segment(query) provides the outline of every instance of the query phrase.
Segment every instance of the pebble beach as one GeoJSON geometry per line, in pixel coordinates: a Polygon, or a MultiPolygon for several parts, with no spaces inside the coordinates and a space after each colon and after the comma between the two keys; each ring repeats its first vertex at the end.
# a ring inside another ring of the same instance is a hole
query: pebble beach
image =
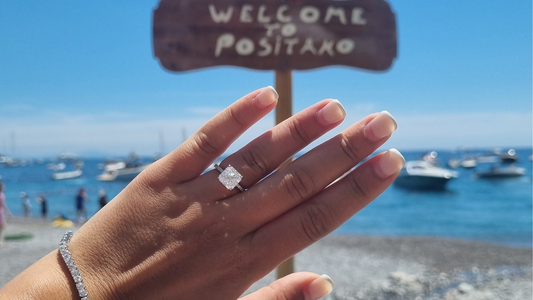
{"type": "MultiPolygon", "coordinates": [[[[532,299],[532,250],[528,248],[518,248],[481,242],[431,237],[394,237],[330,235],[295,256],[295,271],[310,271],[322,274],[327,274],[335,281],[335,288],[331,294],[323,298],[329,300],[343,299],[350,300],[378,300],[412,299],[419,300],[486,299],[515,300],[532,299]]],[[[34,218],[8,217],[8,226],[4,235],[27,233],[33,234],[33,239],[4,241],[4,247],[0,248],[0,288],[23,270],[51,251],[55,249],[66,229],[52,227],[52,221],[34,218]]],[[[251,286],[247,293],[252,292],[275,281],[275,271],[251,286]]]]}

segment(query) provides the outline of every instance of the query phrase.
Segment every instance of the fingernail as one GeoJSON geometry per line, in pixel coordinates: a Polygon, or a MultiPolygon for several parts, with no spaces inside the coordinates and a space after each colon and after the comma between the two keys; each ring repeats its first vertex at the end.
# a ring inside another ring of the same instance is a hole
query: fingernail
{"type": "Polygon", "coordinates": [[[374,169],[376,173],[381,179],[385,179],[397,173],[402,169],[405,164],[405,159],[401,153],[397,150],[393,148],[389,150],[383,154],[378,162],[374,164],[374,169]]]}
{"type": "Polygon", "coordinates": [[[330,294],[334,286],[332,279],[327,275],[324,274],[317,278],[308,285],[304,293],[305,300],[316,300],[330,294]]]}
{"type": "Polygon", "coordinates": [[[256,106],[260,109],[264,108],[268,106],[269,106],[278,100],[279,96],[277,92],[272,86],[267,86],[269,87],[264,88],[257,96],[253,98],[253,100],[256,106]]]}
{"type": "Polygon", "coordinates": [[[317,112],[317,116],[320,123],[325,126],[341,121],[345,118],[346,112],[344,108],[341,103],[337,100],[333,100],[317,112]]]}
{"type": "Polygon", "coordinates": [[[394,118],[390,113],[386,111],[382,111],[371,121],[365,126],[364,131],[365,136],[369,141],[375,142],[383,138],[392,134],[397,128],[397,124],[394,118]]]}

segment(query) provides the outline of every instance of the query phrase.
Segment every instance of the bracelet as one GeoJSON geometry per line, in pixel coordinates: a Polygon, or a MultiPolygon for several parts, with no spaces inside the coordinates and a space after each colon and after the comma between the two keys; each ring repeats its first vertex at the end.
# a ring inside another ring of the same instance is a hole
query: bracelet
{"type": "Polygon", "coordinates": [[[76,288],[81,299],[82,300],[89,300],[88,293],[87,291],[81,275],[77,266],[69,250],[68,246],[71,238],[72,238],[73,232],[69,230],[64,235],[59,245],[59,251],[64,261],[67,266],[74,281],[76,285],[76,288]]]}

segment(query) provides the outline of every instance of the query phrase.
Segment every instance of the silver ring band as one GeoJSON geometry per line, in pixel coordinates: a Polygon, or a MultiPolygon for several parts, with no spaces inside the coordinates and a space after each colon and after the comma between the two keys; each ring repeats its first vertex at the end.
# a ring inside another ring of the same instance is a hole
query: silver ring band
{"type": "Polygon", "coordinates": [[[242,193],[246,190],[239,184],[243,177],[237,170],[230,165],[225,169],[224,169],[217,164],[214,164],[215,169],[217,169],[220,173],[218,177],[218,179],[228,190],[232,190],[235,188],[239,189],[242,193]]]}

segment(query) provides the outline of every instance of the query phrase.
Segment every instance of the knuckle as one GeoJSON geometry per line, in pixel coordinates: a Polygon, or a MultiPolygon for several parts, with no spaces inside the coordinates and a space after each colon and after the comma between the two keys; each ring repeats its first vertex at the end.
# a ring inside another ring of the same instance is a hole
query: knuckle
{"type": "Polygon", "coordinates": [[[230,107],[228,110],[228,113],[230,117],[238,126],[242,127],[246,127],[247,125],[246,118],[246,114],[242,113],[241,111],[230,107]]]}
{"type": "Polygon", "coordinates": [[[316,185],[314,180],[310,172],[305,169],[301,167],[296,167],[293,171],[289,173],[284,177],[283,184],[286,189],[288,194],[294,199],[298,201],[305,199],[314,194],[316,190],[316,185]]]}
{"type": "Polygon", "coordinates": [[[361,154],[356,145],[354,145],[352,141],[347,137],[343,135],[340,141],[340,146],[344,154],[355,164],[361,161],[361,154]]]}
{"type": "Polygon", "coordinates": [[[355,196],[356,199],[369,199],[369,196],[366,190],[361,184],[358,178],[354,176],[348,176],[348,182],[351,190],[355,196]]]}
{"type": "Polygon", "coordinates": [[[297,142],[301,143],[305,143],[309,140],[309,136],[307,132],[303,127],[301,123],[298,119],[295,118],[292,122],[289,122],[288,127],[288,129],[291,135],[297,142]]]}
{"type": "Polygon", "coordinates": [[[245,150],[244,149],[243,158],[246,164],[255,175],[262,177],[268,172],[270,168],[268,162],[268,160],[265,155],[261,148],[257,147],[253,147],[245,150]]]}
{"type": "Polygon", "coordinates": [[[210,157],[214,155],[218,155],[221,151],[221,147],[219,141],[218,142],[216,138],[209,137],[205,132],[200,131],[195,134],[193,140],[198,151],[200,153],[206,156],[210,157]]]}
{"type": "Polygon", "coordinates": [[[321,238],[326,235],[329,231],[330,226],[331,222],[331,213],[327,206],[323,204],[322,205],[316,204],[309,204],[306,208],[302,222],[301,226],[305,235],[304,236],[308,238],[309,241],[313,242],[321,238]]]}

